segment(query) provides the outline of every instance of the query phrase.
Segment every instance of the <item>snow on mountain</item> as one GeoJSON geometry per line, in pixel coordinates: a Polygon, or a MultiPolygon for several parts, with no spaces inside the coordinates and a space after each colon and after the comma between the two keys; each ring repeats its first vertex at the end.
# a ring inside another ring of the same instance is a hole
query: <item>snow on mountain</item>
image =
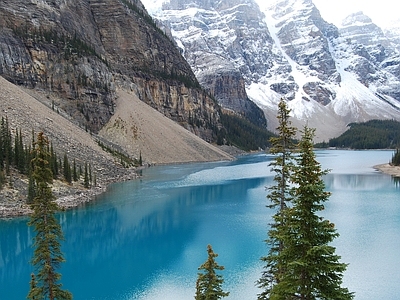
{"type": "Polygon", "coordinates": [[[400,19],[393,21],[387,26],[384,29],[385,36],[391,41],[392,45],[392,46],[396,48],[399,53],[400,51],[400,19]]]}
{"type": "MultiPolygon", "coordinates": [[[[338,135],[345,130],[348,123],[373,119],[400,119],[400,59],[392,38],[388,39],[380,28],[372,23],[371,19],[361,13],[354,14],[345,19],[340,29],[324,21],[319,12],[311,0],[279,0],[272,4],[258,1],[260,5],[252,0],[222,0],[218,1],[196,0],[147,0],[143,3],[149,11],[166,26],[171,28],[171,33],[201,83],[211,91],[235,89],[235,82],[242,82],[244,91],[251,100],[263,109],[268,121],[268,127],[273,130],[276,126],[276,117],[277,104],[282,97],[288,100],[288,104],[292,111],[294,124],[300,127],[306,122],[317,129],[317,140],[325,140],[338,135]],[[225,78],[236,78],[233,82],[225,78]]],[[[234,109],[234,105],[228,103],[233,94],[219,92],[218,100],[234,109]]],[[[247,97],[241,94],[241,98],[247,97]]]]}

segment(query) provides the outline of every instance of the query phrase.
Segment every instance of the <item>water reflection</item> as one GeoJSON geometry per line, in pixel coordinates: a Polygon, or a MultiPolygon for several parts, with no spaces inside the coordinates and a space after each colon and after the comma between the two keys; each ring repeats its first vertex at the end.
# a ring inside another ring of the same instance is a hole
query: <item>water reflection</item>
{"type": "MultiPolygon", "coordinates": [[[[113,185],[108,192],[83,208],[73,210],[59,215],[66,240],[62,247],[67,261],[62,267],[62,281],[65,287],[75,294],[75,299],[104,299],[117,299],[123,294],[144,286],[158,270],[167,269],[182,256],[186,245],[191,244],[201,231],[199,227],[205,222],[205,216],[217,215],[221,206],[234,211],[236,205],[248,201],[249,190],[265,185],[265,178],[253,178],[249,180],[234,180],[215,185],[185,186],[166,189],[164,183],[133,182],[113,185]]],[[[29,287],[30,261],[32,255],[30,230],[26,225],[26,220],[10,221],[8,228],[2,229],[1,242],[1,282],[9,287],[2,295],[9,299],[25,299],[29,287]]],[[[226,229],[218,228],[217,222],[213,221],[214,235],[226,229]]],[[[239,250],[245,248],[241,240],[239,250]]]]}
{"type": "Polygon", "coordinates": [[[327,189],[336,190],[349,190],[364,191],[388,188],[392,188],[392,183],[388,180],[386,175],[380,174],[334,174],[330,173],[324,177],[324,181],[327,189]]]}
{"type": "Polygon", "coordinates": [[[400,177],[396,176],[392,176],[392,181],[397,189],[398,188],[400,187],[400,177]]]}
{"type": "MultiPolygon", "coordinates": [[[[264,207],[267,203],[265,187],[273,182],[268,164],[271,158],[263,153],[231,162],[173,166],[143,170],[143,179],[114,185],[106,193],[93,202],[59,215],[66,239],[63,248],[67,261],[62,267],[62,281],[65,288],[73,292],[75,300],[84,299],[127,299],[127,295],[134,295],[131,299],[148,299],[137,295],[152,294],[155,290],[160,297],[150,299],[162,299],[165,286],[159,285],[158,278],[168,278],[169,299],[179,300],[192,298],[197,268],[205,259],[206,244],[211,243],[219,256],[219,262],[226,267],[226,278],[227,290],[237,291],[239,285],[241,293],[233,293],[228,299],[242,299],[251,294],[251,299],[255,299],[254,282],[261,271],[259,258],[269,252],[263,241],[266,237],[270,211],[264,207]],[[183,295],[175,298],[174,290],[181,290],[183,295]]],[[[332,166],[332,172],[324,177],[327,189],[331,191],[332,195],[323,212],[325,217],[335,223],[341,236],[335,242],[343,261],[350,264],[345,276],[346,286],[357,292],[356,299],[394,299],[400,275],[397,271],[399,242],[400,206],[397,187],[400,181],[375,172],[372,168],[362,165],[367,161],[372,164],[382,159],[384,152],[350,152],[351,169],[346,169],[346,152],[324,152],[321,158],[324,168],[332,166]]],[[[31,243],[32,233],[26,224],[27,219],[18,219],[10,221],[0,221],[0,299],[24,299],[28,292],[31,268],[29,262],[32,255],[31,243]]]]}

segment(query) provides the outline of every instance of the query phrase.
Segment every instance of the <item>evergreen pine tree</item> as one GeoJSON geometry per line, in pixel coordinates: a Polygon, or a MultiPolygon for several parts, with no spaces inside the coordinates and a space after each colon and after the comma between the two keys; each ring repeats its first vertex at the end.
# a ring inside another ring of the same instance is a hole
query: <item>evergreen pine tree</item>
{"type": "Polygon", "coordinates": [[[395,166],[399,166],[400,164],[400,154],[399,149],[396,149],[396,152],[394,153],[392,157],[391,164],[395,166]]]}
{"type": "Polygon", "coordinates": [[[63,172],[65,180],[70,184],[72,183],[72,176],[71,167],[68,160],[67,154],[64,154],[63,167],[63,172]]]}
{"type": "Polygon", "coordinates": [[[2,117],[0,128],[0,132],[2,144],[2,165],[3,165],[6,172],[6,175],[10,175],[10,165],[12,164],[13,158],[12,139],[11,135],[11,131],[9,127],[8,118],[6,117],[5,119],[2,117]]]}
{"type": "Polygon", "coordinates": [[[265,242],[270,246],[269,255],[260,259],[265,263],[264,270],[261,277],[256,283],[263,291],[258,295],[258,299],[269,299],[271,288],[279,282],[279,278],[284,272],[285,267],[282,263],[280,254],[284,247],[284,243],[281,236],[285,228],[285,211],[292,198],[291,195],[290,178],[294,168],[294,157],[293,152],[295,147],[294,140],[296,132],[296,128],[291,126],[290,117],[290,111],[287,107],[286,102],[282,99],[278,106],[278,120],[279,124],[277,128],[278,136],[269,138],[271,146],[270,153],[275,155],[274,159],[270,164],[272,170],[276,174],[274,178],[275,185],[269,187],[269,193],[267,197],[271,204],[266,206],[277,211],[273,217],[273,223],[268,233],[268,238],[265,242]]]}
{"type": "Polygon", "coordinates": [[[36,278],[34,273],[32,273],[31,276],[30,286],[30,290],[28,295],[27,298],[33,300],[39,300],[43,298],[41,295],[41,293],[40,289],[37,288],[37,283],[36,278]]]}
{"type": "Polygon", "coordinates": [[[51,300],[58,299],[72,299],[72,295],[67,291],[61,289],[62,285],[59,281],[62,275],[56,272],[60,265],[64,260],[61,250],[60,241],[64,240],[61,227],[55,216],[58,206],[54,201],[55,198],[49,185],[53,181],[53,176],[49,164],[50,155],[47,150],[48,140],[41,131],[34,146],[33,171],[32,175],[36,185],[36,195],[31,206],[33,212],[28,223],[29,226],[33,226],[35,234],[33,239],[34,251],[32,263],[37,272],[30,291],[28,295],[28,299],[47,299],[51,300]]]}
{"type": "Polygon", "coordinates": [[[5,154],[4,149],[4,144],[3,129],[4,119],[3,116],[0,125],[0,170],[1,172],[4,168],[4,158],[5,154]]]}
{"type": "Polygon", "coordinates": [[[89,188],[89,178],[88,169],[88,165],[89,164],[85,163],[84,176],[84,186],[85,188],[89,188]]]}
{"type": "Polygon", "coordinates": [[[19,134],[18,130],[15,130],[14,145],[14,162],[17,167],[19,164],[19,157],[20,153],[19,148],[19,134]]]}
{"type": "Polygon", "coordinates": [[[322,299],[329,300],[352,299],[354,295],[346,289],[341,287],[343,274],[347,265],[339,262],[340,256],[335,254],[335,248],[329,244],[339,235],[335,230],[334,225],[317,214],[324,209],[323,203],[328,200],[330,193],[325,191],[325,184],[321,177],[329,172],[322,169],[316,158],[313,148],[314,129],[305,127],[302,138],[299,144],[300,153],[296,159],[297,163],[292,179],[294,185],[292,207],[285,209],[285,229],[280,236],[285,246],[279,254],[282,263],[285,267],[284,272],[280,275],[277,284],[273,286],[270,292],[270,299],[302,299],[307,300],[322,299]]]}
{"type": "Polygon", "coordinates": [[[196,291],[195,300],[215,300],[220,299],[229,295],[229,292],[224,292],[221,287],[224,281],[222,275],[217,274],[215,270],[224,270],[224,267],[219,265],[215,260],[218,254],[214,253],[211,244],[207,246],[208,257],[207,261],[197,269],[204,272],[198,274],[198,278],[196,282],[196,291]]]}
{"type": "Polygon", "coordinates": [[[19,148],[19,154],[20,159],[19,161],[18,168],[22,174],[27,174],[26,163],[26,158],[27,160],[26,153],[26,146],[24,146],[23,142],[21,128],[19,131],[19,142],[18,140],[19,148]]]}
{"type": "Polygon", "coordinates": [[[25,153],[22,139],[22,135],[21,130],[15,130],[16,134],[15,133],[14,144],[14,164],[19,171],[21,173],[25,173],[25,153]]]}
{"type": "Polygon", "coordinates": [[[78,181],[78,177],[76,165],[76,161],[74,158],[73,165],[73,179],[75,182],[78,181]]]}
{"type": "Polygon", "coordinates": [[[92,175],[91,164],[88,165],[89,173],[89,184],[93,183],[92,182],[92,175]]]}
{"type": "Polygon", "coordinates": [[[36,196],[36,192],[35,181],[32,174],[30,174],[28,184],[28,189],[27,202],[28,204],[32,204],[34,199],[36,196]]]}
{"type": "Polygon", "coordinates": [[[56,170],[57,158],[56,160],[53,144],[51,141],[50,146],[50,167],[52,171],[53,177],[55,179],[57,178],[57,174],[58,172],[56,170]]]}
{"type": "Polygon", "coordinates": [[[5,177],[4,171],[0,168],[0,190],[2,189],[5,183],[6,182],[5,177]]]}

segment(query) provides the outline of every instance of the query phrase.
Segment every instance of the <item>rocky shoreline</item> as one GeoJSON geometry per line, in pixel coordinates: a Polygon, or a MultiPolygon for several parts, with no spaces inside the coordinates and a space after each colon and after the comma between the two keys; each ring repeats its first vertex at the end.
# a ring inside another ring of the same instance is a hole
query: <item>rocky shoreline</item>
{"type": "Polygon", "coordinates": [[[374,170],[375,169],[383,173],[390,175],[394,177],[400,177],[400,166],[394,166],[388,163],[384,164],[382,164],[374,166],[374,170]]]}
{"type": "MultiPolygon", "coordinates": [[[[130,180],[134,180],[138,178],[137,171],[137,167],[115,175],[114,177],[104,178],[96,186],[89,189],[78,188],[72,186],[63,191],[60,191],[60,183],[53,185],[53,192],[57,197],[56,201],[62,210],[72,209],[86,203],[94,200],[99,195],[105,192],[108,186],[113,183],[126,181],[130,180]]],[[[3,219],[29,215],[32,212],[28,204],[19,199],[14,201],[4,202],[0,203],[0,218],[3,219]]],[[[373,168],[383,173],[400,178],[400,166],[393,166],[387,163],[374,166],[373,168]]],[[[10,198],[14,196],[12,190],[8,191],[10,198]]]]}
{"type": "MultiPolygon", "coordinates": [[[[66,184],[59,181],[55,181],[52,186],[53,193],[56,197],[55,201],[59,206],[61,210],[71,209],[88,202],[93,201],[95,197],[105,192],[108,186],[113,183],[126,181],[130,180],[134,180],[138,178],[137,169],[130,169],[126,172],[122,172],[114,177],[110,178],[102,179],[96,186],[89,189],[85,189],[81,187],[73,186],[69,186],[66,184]]],[[[0,204],[0,219],[7,219],[17,217],[30,215],[33,212],[23,198],[17,197],[18,192],[11,189],[7,189],[2,192],[0,204]],[[11,200],[7,201],[5,194],[8,194],[8,198],[14,198],[11,200]]]]}

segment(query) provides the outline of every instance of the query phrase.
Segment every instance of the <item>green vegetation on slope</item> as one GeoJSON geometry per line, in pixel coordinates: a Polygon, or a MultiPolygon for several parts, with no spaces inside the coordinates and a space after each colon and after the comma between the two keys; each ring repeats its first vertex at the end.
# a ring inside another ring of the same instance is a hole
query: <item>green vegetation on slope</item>
{"type": "Polygon", "coordinates": [[[349,124],[350,129],[337,138],[330,139],[329,144],[330,147],[336,147],[358,149],[376,149],[395,148],[400,146],[400,122],[392,120],[372,120],[364,123],[353,123],[349,124]]]}
{"type": "MultiPolygon", "coordinates": [[[[234,145],[235,146],[246,151],[257,150],[261,148],[264,149],[269,147],[269,138],[275,135],[270,132],[265,128],[258,126],[243,118],[239,116],[230,114],[226,114],[222,113],[221,116],[221,121],[226,131],[224,135],[223,135],[226,141],[226,144],[234,145]]],[[[220,141],[220,135],[218,139],[220,141]]]]}
{"type": "Polygon", "coordinates": [[[400,153],[399,149],[396,149],[396,152],[394,153],[392,157],[391,164],[395,166],[399,166],[400,164],[400,153]]]}

